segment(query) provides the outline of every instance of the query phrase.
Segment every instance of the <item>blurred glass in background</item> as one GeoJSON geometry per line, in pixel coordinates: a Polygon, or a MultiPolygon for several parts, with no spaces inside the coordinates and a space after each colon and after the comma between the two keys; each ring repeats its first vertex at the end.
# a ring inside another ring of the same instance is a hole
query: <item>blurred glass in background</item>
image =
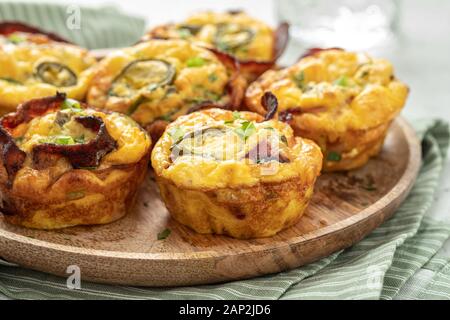
{"type": "Polygon", "coordinates": [[[275,3],[278,21],[286,21],[290,23],[292,40],[296,41],[307,47],[339,47],[351,50],[366,50],[388,44],[395,36],[399,14],[399,8],[400,0],[277,0],[275,3]]]}

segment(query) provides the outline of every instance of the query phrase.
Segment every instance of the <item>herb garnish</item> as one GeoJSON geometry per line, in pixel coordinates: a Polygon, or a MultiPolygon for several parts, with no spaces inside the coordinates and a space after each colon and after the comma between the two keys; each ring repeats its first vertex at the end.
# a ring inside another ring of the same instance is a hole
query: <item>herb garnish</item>
{"type": "Polygon", "coordinates": [[[167,228],[165,229],[159,233],[158,232],[157,239],[158,240],[163,240],[167,238],[171,233],[171,230],[167,228]]]}
{"type": "Polygon", "coordinates": [[[305,85],[305,76],[304,71],[299,72],[301,73],[295,75],[293,79],[293,80],[297,86],[299,88],[303,90],[305,85]]]}
{"type": "Polygon", "coordinates": [[[14,44],[18,44],[25,41],[26,40],[25,38],[15,34],[11,34],[13,35],[8,36],[8,41],[9,41],[14,44]]]}
{"type": "Polygon", "coordinates": [[[329,151],[331,152],[328,152],[327,157],[327,161],[331,161],[336,162],[340,161],[342,158],[341,154],[337,152],[333,151],[329,151]]]}
{"type": "Polygon", "coordinates": [[[62,145],[70,145],[75,144],[75,143],[74,139],[70,136],[60,136],[55,138],[55,144],[62,145]]]}
{"type": "Polygon", "coordinates": [[[236,134],[239,135],[245,142],[256,130],[256,128],[253,122],[249,121],[244,121],[243,123],[242,121],[242,126],[239,128],[235,129],[236,134]]]}
{"type": "Polygon", "coordinates": [[[184,137],[185,133],[183,129],[178,127],[175,127],[168,131],[169,135],[171,136],[175,143],[177,143],[184,137]]]}
{"type": "Polygon", "coordinates": [[[343,75],[342,76],[338,78],[338,79],[334,81],[334,84],[342,87],[346,87],[349,86],[349,81],[347,77],[348,76],[343,75]]]}
{"type": "Polygon", "coordinates": [[[61,110],[70,109],[75,112],[80,112],[82,111],[81,104],[77,101],[76,100],[67,98],[68,99],[65,99],[61,105],[61,110]]]}
{"type": "Polygon", "coordinates": [[[200,67],[204,65],[206,61],[203,58],[199,57],[194,57],[189,59],[188,59],[186,63],[187,67],[193,68],[194,67],[200,67]]]}
{"type": "Polygon", "coordinates": [[[192,34],[189,29],[185,28],[180,28],[179,30],[178,28],[178,33],[180,37],[180,38],[184,39],[188,38],[192,36],[192,34]]]}

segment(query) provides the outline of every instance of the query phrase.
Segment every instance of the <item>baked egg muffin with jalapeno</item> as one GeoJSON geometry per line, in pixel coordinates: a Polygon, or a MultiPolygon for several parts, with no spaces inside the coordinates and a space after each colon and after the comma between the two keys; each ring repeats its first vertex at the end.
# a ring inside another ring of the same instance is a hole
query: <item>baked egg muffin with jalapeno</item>
{"type": "MultiPolygon", "coordinates": [[[[292,129],[287,124],[270,118],[274,113],[270,112],[266,118],[252,112],[239,112],[213,108],[196,112],[179,118],[168,126],[165,132],[152,151],[152,163],[162,198],[174,219],[200,233],[224,234],[237,238],[254,238],[271,236],[296,223],[302,215],[313,193],[313,187],[322,165],[322,155],[319,147],[312,141],[298,137],[294,137],[292,129]]],[[[276,99],[268,93],[264,98],[268,104],[276,104],[276,99]]]]}
{"type": "Polygon", "coordinates": [[[90,105],[127,114],[148,129],[155,142],[164,129],[165,125],[179,116],[210,105],[229,108],[240,105],[245,91],[246,81],[240,77],[234,65],[223,63],[215,54],[208,50],[183,40],[151,40],[126,49],[114,52],[100,62],[87,96],[87,100],[90,105]]]}
{"type": "Polygon", "coordinates": [[[8,114],[0,119],[0,187],[2,198],[0,209],[7,221],[13,224],[40,229],[55,229],[78,225],[105,224],[121,218],[132,208],[137,190],[145,176],[150,158],[150,139],[147,133],[129,117],[118,113],[98,111],[74,100],[66,98],[65,94],[59,93],[55,96],[32,100],[19,106],[17,112],[8,114]]]}
{"type": "Polygon", "coordinates": [[[284,23],[279,26],[277,30],[273,30],[269,25],[254,18],[241,11],[233,11],[221,13],[207,11],[195,14],[189,17],[184,22],[163,25],[157,27],[150,31],[144,39],[152,38],[169,39],[185,39],[209,47],[214,48],[233,57],[240,62],[242,71],[250,78],[257,76],[274,65],[275,62],[285,49],[288,39],[288,25],[284,23]]]}
{"type": "Polygon", "coordinates": [[[92,73],[91,67],[96,63],[96,59],[86,50],[75,45],[58,41],[52,36],[15,30],[10,28],[2,28],[0,23],[0,113],[12,112],[20,104],[31,99],[44,97],[52,95],[57,91],[66,93],[68,97],[79,100],[84,99],[92,73]]]}
{"type": "Polygon", "coordinates": [[[274,71],[268,71],[248,87],[246,94],[246,105],[250,110],[264,114],[265,110],[259,101],[266,90],[272,91],[279,100],[278,118],[291,125],[297,135],[314,140],[321,148],[324,154],[324,171],[349,170],[363,166],[372,157],[379,153],[392,120],[399,114],[405,103],[409,89],[405,84],[396,79],[392,65],[389,61],[372,57],[366,54],[349,52],[338,49],[313,49],[294,65],[285,69],[274,71]]]}

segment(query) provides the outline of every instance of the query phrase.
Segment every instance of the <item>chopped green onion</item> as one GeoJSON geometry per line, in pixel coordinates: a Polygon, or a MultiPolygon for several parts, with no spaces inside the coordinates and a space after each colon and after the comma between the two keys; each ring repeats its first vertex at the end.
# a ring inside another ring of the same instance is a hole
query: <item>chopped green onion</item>
{"type": "Polygon", "coordinates": [[[295,75],[293,80],[297,86],[299,88],[303,90],[303,89],[305,85],[305,76],[304,71],[299,72],[301,73],[295,75]]]}
{"type": "Polygon", "coordinates": [[[74,139],[70,136],[60,136],[55,138],[55,143],[59,145],[68,145],[75,144],[75,143],[74,139]]]}
{"type": "Polygon", "coordinates": [[[12,43],[14,44],[18,44],[27,40],[23,37],[16,34],[11,34],[13,35],[8,36],[8,40],[12,43]]]}
{"type": "Polygon", "coordinates": [[[167,238],[171,233],[171,230],[167,228],[165,229],[159,233],[158,232],[157,239],[158,240],[163,240],[167,238]]]}
{"type": "Polygon", "coordinates": [[[78,112],[82,111],[81,104],[77,101],[73,99],[65,99],[61,105],[61,109],[63,110],[70,109],[73,111],[78,112]]]}
{"type": "Polygon", "coordinates": [[[344,75],[340,77],[334,82],[334,84],[342,87],[346,87],[350,84],[349,83],[347,76],[344,75]]]}
{"type": "Polygon", "coordinates": [[[189,68],[196,67],[200,67],[204,65],[206,61],[203,58],[199,57],[195,57],[188,59],[186,63],[187,67],[191,67],[189,68]]]}
{"type": "Polygon", "coordinates": [[[330,161],[337,162],[341,161],[342,157],[340,153],[334,151],[330,151],[329,153],[328,151],[327,157],[327,161],[330,161]]]}
{"type": "Polygon", "coordinates": [[[178,31],[178,33],[180,37],[180,38],[184,39],[188,38],[192,36],[192,34],[189,29],[185,28],[180,28],[178,31]]]}
{"type": "Polygon", "coordinates": [[[184,130],[178,127],[174,127],[176,128],[173,128],[168,132],[170,136],[171,136],[175,143],[179,142],[184,136],[185,134],[184,130]]]}

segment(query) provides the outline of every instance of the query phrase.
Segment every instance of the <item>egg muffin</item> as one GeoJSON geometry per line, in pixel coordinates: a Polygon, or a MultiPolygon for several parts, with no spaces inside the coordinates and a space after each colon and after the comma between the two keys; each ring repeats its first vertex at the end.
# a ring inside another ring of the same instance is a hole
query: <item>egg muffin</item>
{"type": "Polygon", "coordinates": [[[152,152],[152,162],[162,199],[174,219],[200,233],[207,234],[211,233],[222,234],[241,239],[272,236],[297,222],[304,212],[313,193],[313,187],[322,165],[322,155],[319,147],[312,141],[298,137],[294,137],[292,129],[285,123],[275,120],[266,120],[256,113],[231,111],[220,109],[209,109],[183,116],[170,124],[152,152]]]}
{"type": "Polygon", "coordinates": [[[137,190],[145,176],[150,158],[150,139],[147,133],[130,118],[124,115],[113,112],[106,113],[95,110],[75,100],[69,99],[62,92],[55,96],[32,100],[19,106],[17,112],[8,114],[0,119],[0,189],[2,196],[0,209],[7,221],[13,224],[40,229],[55,229],[78,225],[105,224],[121,218],[132,208],[137,190]]]}
{"type": "Polygon", "coordinates": [[[285,22],[279,26],[277,30],[273,30],[270,26],[265,23],[253,18],[242,11],[230,11],[225,13],[207,12],[201,12],[188,17],[185,21],[178,23],[168,24],[156,27],[149,32],[144,39],[149,38],[172,39],[184,39],[195,42],[208,47],[215,48],[235,58],[240,62],[242,71],[246,74],[248,78],[254,78],[266,70],[272,67],[277,59],[283,52],[286,47],[288,39],[288,26],[285,22]]]}
{"type": "Polygon", "coordinates": [[[27,28],[15,28],[16,25],[0,24],[0,113],[3,114],[14,110],[19,104],[31,99],[44,97],[52,95],[57,91],[66,93],[68,97],[75,99],[84,99],[92,73],[91,67],[96,63],[96,59],[86,50],[77,46],[62,41],[57,35],[26,32],[27,28]]]}
{"type": "Polygon", "coordinates": [[[208,50],[183,40],[151,40],[126,49],[114,52],[100,62],[87,95],[87,101],[92,106],[120,112],[130,116],[140,124],[148,129],[155,141],[163,132],[166,124],[180,116],[198,109],[211,106],[230,108],[240,105],[245,92],[246,82],[238,73],[235,65],[223,62],[215,54],[208,50]]]}
{"type": "Polygon", "coordinates": [[[278,119],[289,123],[296,134],[313,140],[320,146],[324,154],[324,171],[332,171],[349,170],[363,166],[372,157],[379,153],[391,122],[399,114],[405,103],[409,91],[408,87],[395,78],[393,67],[389,61],[372,57],[363,53],[348,52],[340,49],[312,49],[294,65],[285,69],[268,71],[248,87],[245,100],[248,109],[262,114],[266,112],[259,100],[266,90],[272,91],[279,100],[278,119]]]}

